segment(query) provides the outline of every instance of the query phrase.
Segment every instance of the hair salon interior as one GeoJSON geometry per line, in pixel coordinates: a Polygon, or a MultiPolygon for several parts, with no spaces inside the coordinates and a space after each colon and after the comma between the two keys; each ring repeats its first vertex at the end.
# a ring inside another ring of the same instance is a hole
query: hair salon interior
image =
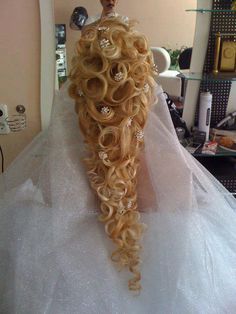
{"type": "MultiPolygon", "coordinates": [[[[236,2],[232,0],[180,0],[176,1],[154,0],[119,0],[117,13],[138,20],[137,29],[146,35],[149,41],[159,73],[156,79],[165,92],[167,105],[179,140],[186,149],[212,172],[226,187],[232,193],[236,193],[236,10],[236,2]]],[[[58,92],[66,80],[71,68],[71,60],[75,52],[75,44],[81,33],[79,29],[71,25],[72,13],[80,7],[85,8],[89,17],[98,14],[101,9],[99,0],[13,0],[1,2],[0,25],[3,30],[0,34],[1,50],[0,105],[0,160],[2,171],[7,171],[8,167],[36,136],[48,128],[54,93],[58,92]]]]}

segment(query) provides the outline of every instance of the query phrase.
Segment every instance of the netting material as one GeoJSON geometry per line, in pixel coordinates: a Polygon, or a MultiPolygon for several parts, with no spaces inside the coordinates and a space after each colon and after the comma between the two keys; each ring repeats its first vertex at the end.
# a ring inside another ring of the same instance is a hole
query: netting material
{"type": "Polygon", "coordinates": [[[79,159],[84,156],[84,147],[77,125],[77,121],[73,106],[66,95],[62,93],[55,99],[54,115],[49,133],[39,136],[31,146],[21,154],[5,174],[5,199],[1,200],[0,223],[1,276],[0,285],[1,294],[0,312],[7,313],[99,313],[156,314],[171,313],[175,314],[224,313],[236,313],[235,291],[236,239],[235,230],[235,199],[197,162],[179,145],[163,98],[160,94],[159,104],[150,113],[145,131],[145,146],[144,157],[149,180],[156,202],[146,203],[150,198],[150,191],[140,178],[139,182],[143,197],[142,210],[146,209],[150,211],[142,214],[142,219],[148,226],[143,242],[142,259],[143,289],[139,297],[134,297],[127,291],[127,273],[119,273],[110,260],[110,254],[113,249],[97,219],[97,211],[98,205],[88,184],[85,170],[79,159]]]}

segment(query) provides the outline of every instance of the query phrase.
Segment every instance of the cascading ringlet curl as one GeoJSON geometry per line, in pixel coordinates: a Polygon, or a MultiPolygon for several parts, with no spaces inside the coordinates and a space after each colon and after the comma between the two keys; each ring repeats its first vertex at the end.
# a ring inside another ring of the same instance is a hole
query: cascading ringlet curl
{"type": "Polygon", "coordinates": [[[145,125],[150,104],[156,102],[155,95],[154,65],[151,51],[145,37],[134,30],[134,22],[125,23],[119,18],[107,18],[94,23],[85,28],[77,45],[77,55],[73,60],[73,69],[70,76],[72,82],[69,88],[69,95],[75,99],[80,125],[90,155],[85,161],[91,186],[96,191],[101,203],[99,220],[105,224],[105,230],[107,234],[113,241],[117,247],[110,257],[122,267],[127,267],[133,273],[133,277],[129,280],[129,289],[138,292],[141,288],[140,282],[141,278],[139,267],[140,263],[140,240],[145,227],[140,221],[140,215],[137,202],[137,175],[139,164],[139,152],[143,145],[143,129],[145,125]]]}

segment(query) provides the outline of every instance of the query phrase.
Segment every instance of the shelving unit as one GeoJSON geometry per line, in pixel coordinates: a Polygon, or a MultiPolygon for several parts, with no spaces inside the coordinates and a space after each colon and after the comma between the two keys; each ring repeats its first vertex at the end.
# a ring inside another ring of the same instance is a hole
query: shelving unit
{"type": "Polygon", "coordinates": [[[66,25],[64,24],[57,24],[55,25],[56,41],[56,52],[55,50],[56,58],[56,68],[55,89],[59,89],[61,85],[67,78],[67,65],[66,44],[66,25]]]}
{"type": "Polygon", "coordinates": [[[236,81],[236,73],[232,72],[234,73],[228,72],[215,74],[211,73],[203,73],[190,72],[186,73],[181,73],[181,75],[184,79],[188,80],[199,81],[211,81],[220,82],[225,81],[229,82],[236,81]]]}
{"type": "Polygon", "coordinates": [[[207,9],[201,8],[203,9],[197,8],[199,9],[188,9],[184,11],[189,12],[196,12],[203,13],[214,12],[219,13],[221,12],[224,13],[222,12],[231,13],[233,14],[236,13],[236,10],[226,9],[207,9]]]}
{"type": "Polygon", "coordinates": [[[228,157],[235,157],[236,159],[236,152],[234,152],[228,151],[220,147],[217,148],[217,153],[216,155],[204,154],[201,153],[201,149],[197,150],[194,154],[193,152],[193,156],[197,158],[200,157],[206,158],[210,158],[215,157],[213,158],[228,157]]]}
{"type": "MultiPolygon", "coordinates": [[[[208,36],[208,44],[204,63],[200,69],[197,68],[196,58],[194,65],[189,73],[183,73],[181,76],[192,84],[199,84],[195,88],[195,98],[198,99],[200,92],[201,92],[207,89],[213,94],[211,123],[211,127],[213,127],[227,115],[227,108],[233,84],[236,84],[236,72],[212,74],[213,69],[215,45],[215,36],[217,32],[224,33],[224,39],[236,40],[236,10],[231,10],[232,0],[218,0],[206,1],[206,7],[202,9],[202,1],[198,0],[197,9],[187,9],[186,12],[196,12],[197,14],[198,27],[202,27],[199,22],[203,20],[211,23],[207,25],[209,27],[208,36]],[[210,15],[205,17],[205,13],[210,15]]],[[[218,148],[216,155],[204,155],[197,151],[193,155],[232,193],[236,193],[236,152],[233,152],[218,148]]],[[[196,106],[194,124],[198,125],[198,106],[196,106]]],[[[194,35],[200,37],[198,29],[194,35]]],[[[198,47],[200,43],[198,39],[198,47]]],[[[188,98],[190,100],[190,92],[188,98]]],[[[195,59],[197,56],[195,53],[195,59]]],[[[236,105],[234,109],[236,111],[236,105]]]]}

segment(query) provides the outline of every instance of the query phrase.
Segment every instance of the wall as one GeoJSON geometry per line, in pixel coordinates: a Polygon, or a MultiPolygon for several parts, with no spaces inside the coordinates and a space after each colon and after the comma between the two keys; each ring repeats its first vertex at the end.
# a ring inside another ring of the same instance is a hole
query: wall
{"type": "Polygon", "coordinates": [[[7,167],[17,155],[33,138],[40,130],[40,51],[40,25],[38,0],[10,0],[6,1],[1,1],[0,22],[1,71],[0,84],[0,103],[4,103],[8,105],[10,115],[16,113],[15,108],[18,104],[22,104],[26,107],[27,121],[28,126],[25,130],[18,133],[11,133],[7,135],[0,135],[0,143],[2,147],[5,159],[5,166],[7,167]]]}
{"type": "MultiPolygon", "coordinates": [[[[181,47],[183,45],[188,46],[192,46],[194,33],[196,15],[193,13],[189,13],[185,12],[185,9],[192,8],[196,8],[196,0],[181,0],[175,1],[167,0],[150,0],[146,1],[142,0],[119,0],[117,11],[122,15],[126,15],[139,21],[138,29],[145,34],[149,39],[151,46],[167,46],[171,48],[181,47]]],[[[55,22],[59,24],[67,24],[67,46],[68,64],[70,67],[70,61],[74,53],[74,46],[80,35],[78,31],[74,31],[69,28],[69,20],[74,8],[77,6],[83,6],[87,8],[89,15],[94,15],[101,12],[100,0],[67,0],[54,0],[55,9],[55,22]]]]}
{"type": "Polygon", "coordinates": [[[39,0],[41,28],[41,69],[40,92],[41,124],[42,130],[46,130],[50,123],[52,105],[54,96],[55,84],[55,45],[56,47],[55,38],[54,13],[54,0],[39,0]]]}
{"type": "MultiPolygon", "coordinates": [[[[1,1],[0,20],[0,25],[2,32],[0,32],[1,60],[0,95],[0,103],[7,103],[10,115],[15,113],[15,107],[19,104],[23,104],[26,108],[28,128],[18,133],[11,133],[7,135],[0,135],[0,143],[3,149],[6,167],[11,163],[18,154],[33,138],[40,130],[40,26],[39,7],[38,0],[10,0],[8,1],[1,1]],[[15,21],[10,21],[13,16],[15,21]]],[[[142,0],[119,0],[118,11],[122,14],[139,20],[138,29],[145,33],[148,37],[152,46],[168,46],[173,48],[183,45],[191,46],[193,36],[195,21],[195,17],[194,13],[187,13],[183,10],[196,6],[196,0],[179,0],[176,2],[161,0],[148,0],[148,3],[142,0]]],[[[55,19],[56,23],[68,23],[74,7],[81,5],[86,7],[90,15],[97,14],[102,9],[98,0],[70,0],[66,1],[62,0],[54,0],[55,8],[55,19]]],[[[69,64],[74,52],[74,46],[79,37],[79,32],[70,30],[67,26],[68,34],[67,48],[69,64]]]]}

